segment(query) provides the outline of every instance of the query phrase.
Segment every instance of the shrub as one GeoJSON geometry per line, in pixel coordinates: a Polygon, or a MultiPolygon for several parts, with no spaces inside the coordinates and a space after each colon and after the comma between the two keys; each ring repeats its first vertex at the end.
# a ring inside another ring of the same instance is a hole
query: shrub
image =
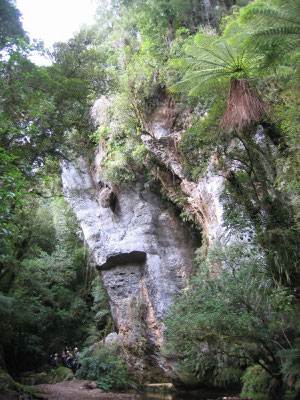
{"type": "Polygon", "coordinates": [[[246,367],[259,364],[267,370],[270,376],[281,383],[282,360],[277,356],[278,348],[289,349],[294,342],[293,333],[297,324],[298,303],[290,289],[279,284],[275,286],[267,271],[265,258],[259,249],[255,249],[252,244],[237,240],[227,245],[217,245],[208,252],[207,260],[199,265],[196,275],[189,280],[187,291],[177,298],[176,302],[169,310],[165,318],[166,334],[165,350],[168,354],[180,356],[181,366],[189,372],[194,374],[200,383],[209,383],[215,385],[227,385],[235,383],[241,373],[246,367]]]}
{"type": "Polygon", "coordinates": [[[80,358],[81,366],[76,375],[80,379],[87,379],[97,381],[100,388],[106,391],[111,390],[124,390],[128,388],[129,384],[127,378],[127,370],[125,364],[125,360],[116,352],[120,353],[116,347],[103,347],[103,346],[94,351],[85,350],[80,358]]]}
{"type": "Polygon", "coordinates": [[[267,395],[270,384],[272,378],[260,365],[254,365],[247,368],[241,379],[243,384],[241,395],[243,397],[249,397],[255,400],[265,400],[267,395]]]}

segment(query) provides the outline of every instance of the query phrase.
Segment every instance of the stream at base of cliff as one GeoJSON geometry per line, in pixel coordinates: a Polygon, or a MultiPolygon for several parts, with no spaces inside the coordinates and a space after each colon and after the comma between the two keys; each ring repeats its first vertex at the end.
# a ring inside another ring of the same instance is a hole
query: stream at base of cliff
{"type": "Polygon", "coordinates": [[[226,393],[222,392],[217,393],[215,392],[211,392],[208,390],[198,390],[196,391],[182,391],[171,393],[155,393],[141,394],[137,396],[137,400],[208,400],[235,399],[239,398],[230,396],[237,396],[237,393],[226,393]]]}
{"type": "Polygon", "coordinates": [[[235,397],[226,397],[229,396],[238,396],[239,391],[229,390],[225,391],[209,389],[205,389],[190,391],[176,391],[172,392],[166,391],[148,391],[144,393],[133,391],[122,393],[103,392],[100,388],[91,389],[91,381],[77,380],[73,380],[69,381],[65,381],[55,384],[43,384],[32,386],[35,391],[50,400],[93,400],[98,399],[109,400],[107,399],[116,400],[205,400],[238,399],[235,397]]]}

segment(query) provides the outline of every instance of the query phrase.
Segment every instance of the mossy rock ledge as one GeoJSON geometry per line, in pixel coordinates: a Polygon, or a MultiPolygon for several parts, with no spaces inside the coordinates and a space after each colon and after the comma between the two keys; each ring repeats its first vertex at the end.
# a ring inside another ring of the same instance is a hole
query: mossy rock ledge
{"type": "Polygon", "coordinates": [[[21,384],[13,380],[11,376],[2,370],[0,370],[0,400],[18,400],[21,398],[24,400],[43,399],[45,398],[38,394],[31,388],[27,386],[21,384]]]}

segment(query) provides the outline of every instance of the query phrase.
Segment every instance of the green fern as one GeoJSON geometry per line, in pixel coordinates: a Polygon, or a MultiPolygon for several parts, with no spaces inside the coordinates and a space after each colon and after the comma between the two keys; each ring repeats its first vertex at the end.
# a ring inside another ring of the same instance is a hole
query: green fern
{"type": "Polygon", "coordinates": [[[186,72],[182,80],[173,85],[170,90],[175,92],[182,91],[187,91],[190,96],[197,96],[206,93],[216,88],[229,86],[229,90],[227,100],[227,106],[219,128],[226,132],[231,132],[235,130],[241,131],[249,127],[252,122],[256,122],[262,119],[264,115],[269,112],[267,105],[261,100],[259,94],[253,85],[249,77],[259,62],[260,55],[254,50],[243,46],[243,44],[240,39],[246,35],[234,25],[235,37],[222,38],[217,40],[207,35],[201,34],[196,35],[193,44],[186,47],[185,52],[189,57],[184,60],[181,59],[173,61],[173,65],[184,69],[186,72]]]}
{"type": "Polygon", "coordinates": [[[280,27],[273,27],[266,29],[262,30],[259,34],[263,36],[272,36],[276,35],[280,36],[289,35],[300,35],[300,26],[298,27],[287,26],[284,26],[280,27]]]}
{"type": "Polygon", "coordinates": [[[249,40],[252,46],[260,47],[266,41],[272,44],[277,38],[281,39],[279,43],[285,51],[291,51],[300,47],[300,2],[293,0],[274,0],[270,1],[270,5],[265,2],[260,2],[252,4],[241,10],[241,21],[248,23],[250,22],[255,30],[249,40]]]}
{"type": "Polygon", "coordinates": [[[183,91],[187,91],[189,95],[197,96],[212,90],[223,85],[228,85],[232,77],[241,78],[249,75],[251,68],[257,57],[252,50],[249,51],[241,47],[237,47],[221,39],[216,40],[208,35],[200,34],[195,36],[194,43],[186,47],[185,52],[190,58],[173,60],[171,64],[176,67],[188,71],[181,81],[171,86],[170,90],[176,92],[183,91]]]}

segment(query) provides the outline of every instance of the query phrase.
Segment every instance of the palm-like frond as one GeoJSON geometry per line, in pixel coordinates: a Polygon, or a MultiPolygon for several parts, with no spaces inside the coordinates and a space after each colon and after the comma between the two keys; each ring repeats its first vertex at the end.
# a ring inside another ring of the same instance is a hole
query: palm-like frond
{"type": "Polygon", "coordinates": [[[300,26],[283,26],[281,27],[273,27],[265,29],[261,31],[260,30],[260,35],[265,36],[272,36],[276,35],[280,36],[289,35],[300,35],[300,26]]]}
{"type": "Polygon", "coordinates": [[[241,18],[246,22],[252,21],[255,24],[264,26],[269,23],[273,25],[273,26],[285,24],[292,24],[299,25],[300,7],[300,3],[296,0],[281,0],[279,1],[273,0],[271,6],[265,2],[257,2],[249,5],[241,10],[241,18]]]}
{"type": "Polygon", "coordinates": [[[262,39],[266,42],[270,41],[272,45],[278,37],[283,39],[277,43],[278,47],[284,51],[289,52],[298,49],[300,44],[300,26],[282,26],[280,27],[272,27],[264,29],[254,33],[253,35],[254,43],[258,40],[262,39]]]}
{"type": "MultiPolygon", "coordinates": [[[[255,121],[259,121],[269,110],[268,106],[261,99],[256,89],[252,87],[248,76],[253,66],[257,61],[258,55],[250,49],[240,45],[236,45],[236,40],[229,36],[228,40],[220,39],[216,40],[207,35],[199,34],[195,36],[194,44],[187,46],[185,50],[189,58],[182,60],[174,61],[175,65],[183,67],[186,72],[182,80],[172,86],[171,90],[176,92],[183,91],[187,91],[189,95],[197,96],[216,88],[226,84],[230,87],[227,100],[227,107],[221,122],[220,127],[223,131],[231,132],[236,129],[243,130],[255,121]]],[[[238,36],[241,33],[237,27],[233,27],[238,36]]]]}
{"type": "Polygon", "coordinates": [[[273,0],[273,7],[263,2],[255,3],[248,6],[241,10],[241,21],[251,24],[254,30],[248,41],[250,45],[258,47],[262,45],[261,41],[271,43],[279,38],[281,38],[280,46],[286,51],[291,51],[298,48],[300,44],[300,2],[293,0],[273,0]]]}
{"type": "Polygon", "coordinates": [[[224,40],[216,40],[207,35],[199,34],[195,36],[194,44],[190,45],[185,48],[185,52],[189,58],[173,61],[172,65],[188,71],[180,82],[173,85],[170,89],[175,92],[182,91],[187,91],[191,95],[199,95],[215,88],[226,82],[229,84],[230,78],[234,75],[247,75],[253,59],[247,54],[246,50],[229,44],[224,40]]]}

